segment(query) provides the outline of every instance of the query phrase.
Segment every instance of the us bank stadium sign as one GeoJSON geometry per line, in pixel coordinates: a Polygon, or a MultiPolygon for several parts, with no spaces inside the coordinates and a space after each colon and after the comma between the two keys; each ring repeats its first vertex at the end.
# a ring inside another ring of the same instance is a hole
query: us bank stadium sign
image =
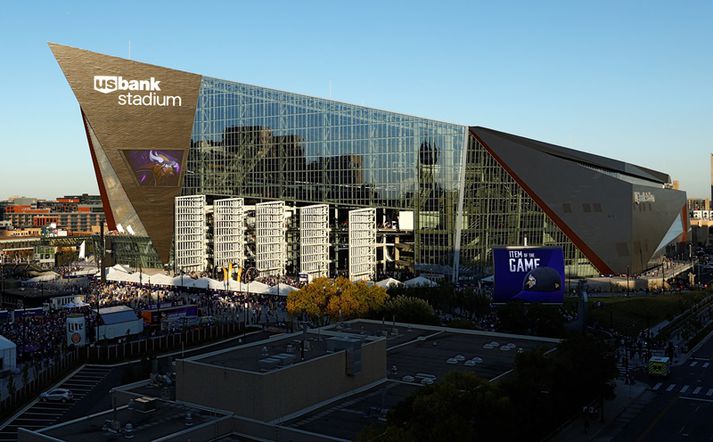
{"type": "Polygon", "coordinates": [[[655,202],[655,196],[653,193],[649,192],[633,192],[633,197],[634,201],[636,204],[645,203],[651,203],[655,202]]]}
{"type": "Polygon", "coordinates": [[[110,94],[116,92],[120,92],[117,98],[117,104],[121,106],[152,106],[165,107],[182,106],[182,100],[180,96],[175,96],[161,95],[160,81],[153,77],[146,79],[126,79],[121,76],[105,76],[94,76],[94,90],[104,94],[110,94]]]}

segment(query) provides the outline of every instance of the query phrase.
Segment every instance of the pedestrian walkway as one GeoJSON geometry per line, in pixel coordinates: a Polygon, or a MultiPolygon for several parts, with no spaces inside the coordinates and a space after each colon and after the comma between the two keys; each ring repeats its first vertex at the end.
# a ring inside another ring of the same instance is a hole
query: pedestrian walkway
{"type": "Polygon", "coordinates": [[[709,398],[713,396],[713,385],[699,385],[683,384],[669,383],[669,384],[658,382],[649,389],[654,392],[679,394],[692,397],[707,397],[709,398]]]}
{"type": "Polygon", "coordinates": [[[22,411],[7,421],[0,425],[0,442],[17,441],[17,433],[19,428],[36,429],[43,428],[57,423],[74,405],[80,401],[93,389],[106,378],[111,371],[113,367],[93,366],[86,365],[47,391],[58,388],[69,389],[73,394],[73,399],[66,402],[50,402],[37,399],[22,411]]]}
{"type": "Polygon", "coordinates": [[[622,426],[634,417],[647,405],[650,400],[645,394],[649,386],[644,383],[638,382],[628,385],[622,380],[616,379],[616,398],[605,402],[603,409],[603,419],[589,419],[589,429],[585,425],[585,418],[581,416],[576,418],[566,426],[555,436],[550,440],[564,442],[586,440],[598,440],[598,436],[605,428],[609,434],[613,425],[622,426]]]}

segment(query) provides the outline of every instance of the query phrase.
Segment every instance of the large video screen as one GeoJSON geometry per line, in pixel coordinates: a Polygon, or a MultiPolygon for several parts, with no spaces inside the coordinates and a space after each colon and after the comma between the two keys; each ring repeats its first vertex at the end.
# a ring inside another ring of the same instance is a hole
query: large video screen
{"type": "Polygon", "coordinates": [[[564,260],[562,248],[556,247],[502,247],[493,249],[494,275],[494,283],[493,300],[500,303],[516,300],[528,302],[557,303],[563,303],[565,289],[564,260]]]}
{"type": "Polygon", "coordinates": [[[179,185],[184,151],[180,150],[150,149],[130,149],[122,151],[129,166],[134,174],[139,186],[146,187],[174,187],[179,185]]]}

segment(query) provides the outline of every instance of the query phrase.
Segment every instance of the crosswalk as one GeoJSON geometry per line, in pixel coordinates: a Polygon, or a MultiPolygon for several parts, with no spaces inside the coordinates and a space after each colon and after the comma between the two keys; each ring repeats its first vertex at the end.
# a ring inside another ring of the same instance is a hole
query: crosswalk
{"type": "Polygon", "coordinates": [[[654,385],[651,388],[652,391],[658,391],[673,392],[695,396],[700,396],[709,398],[713,397],[713,388],[708,387],[704,386],[693,386],[686,384],[682,385],[678,385],[675,383],[671,383],[667,385],[661,382],[659,382],[654,385]]]}
{"type": "Polygon", "coordinates": [[[82,368],[53,388],[63,388],[71,390],[73,394],[73,400],[64,403],[60,402],[49,402],[37,401],[15,418],[2,424],[0,428],[0,442],[11,441],[16,441],[18,428],[38,429],[50,426],[60,421],[63,416],[78,402],[82,400],[87,394],[108,376],[112,369],[111,367],[93,366],[83,366],[82,368]]]}

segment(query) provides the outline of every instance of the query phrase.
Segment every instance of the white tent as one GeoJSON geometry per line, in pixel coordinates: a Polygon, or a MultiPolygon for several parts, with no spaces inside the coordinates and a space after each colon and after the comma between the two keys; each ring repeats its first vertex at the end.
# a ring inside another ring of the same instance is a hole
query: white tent
{"type": "Polygon", "coordinates": [[[230,290],[231,284],[230,286],[230,281],[226,282],[213,279],[208,279],[208,288],[212,290],[226,290],[226,284],[227,286],[228,290],[230,290]]]}
{"type": "Polygon", "coordinates": [[[390,278],[390,277],[383,280],[376,282],[374,285],[385,288],[397,287],[403,285],[401,282],[393,278],[390,278]]]}
{"type": "Polygon", "coordinates": [[[8,339],[1,335],[0,336],[0,372],[7,370],[16,370],[16,344],[8,339]]]}
{"type": "Polygon", "coordinates": [[[416,287],[435,287],[439,285],[437,283],[419,275],[418,277],[408,280],[403,283],[407,287],[411,288],[416,287]]]}
{"type": "Polygon", "coordinates": [[[95,267],[86,267],[84,268],[70,273],[69,276],[74,277],[89,276],[93,276],[98,274],[98,269],[95,267]]]}
{"type": "Polygon", "coordinates": [[[118,270],[113,267],[107,271],[106,280],[114,282],[133,282],[130,274],[121,270],[118,270]]]}
{"type": "Polygon", "coordinates": [[[247,284],[241,284],[245,292],[260,294],[269,294],[271,291],[271,287],[268,285],[258,281],[254,281],[247,284]]]}
{"type": "Polygon", "coordinates": [[[194,288],[201,288],[205,289],[209,287],[209,278],[194,279],[189,276],[185,275],[183,277],[177,276],[172,279],[172,284],[177,287],[194,288]]]}
{"type": "Polygon", "coordinates": [[[126,279],[128,280],[126,281],[129,282],[137,284],[141,283],[142,285],[144,284],[148,284],[149,282],[149,275],[139,272],[136,272],[129,274],[126,279]]]}
{"type": "Polygon", "coordinates": [[[269,294],[273,295],[286,296],[291,292],[298,290],[298,289],[292,286],[285,284],[279,284],[279,293],[278,290],[278,285],[269,288],[269,294]]]}
{"type": "MultiPolygon", "coordinates": [[[[186,286],[189,287],[205,289],[209,288],[209,278],[205,278],[193,279],[189,278],[187,282],[191,284],[186,286]]],[[[184,277],[184,282],[186,282],[185,278],[184,277]]]]}
{"type": "Polygon", "coordinates": [[[125,273],[129,273],[130,271],[128,268],[120,264],[116,264],[109,269],[125,273]]]}
{"type": "Polygon", "coordinates": [[[29,279],[24,282],[27,283],[35,283],[51,281],[55,280],[60,278],[60,275],[54,272],[47,272],[35,277],[29,279]]]}
{"type": "Polygon", "coordinates": [[[174,278],[171,277],[161,273],[158,273],[150,276],[152,285],[157,285],[170,286],[174,285],[174,278]]]}
{"type": "Polygon", "coordinates": [[[91,304],[81,301],[79,302],[71,302],[64,305],[64,308],[77,308],[89,306],[91,304]]]}

